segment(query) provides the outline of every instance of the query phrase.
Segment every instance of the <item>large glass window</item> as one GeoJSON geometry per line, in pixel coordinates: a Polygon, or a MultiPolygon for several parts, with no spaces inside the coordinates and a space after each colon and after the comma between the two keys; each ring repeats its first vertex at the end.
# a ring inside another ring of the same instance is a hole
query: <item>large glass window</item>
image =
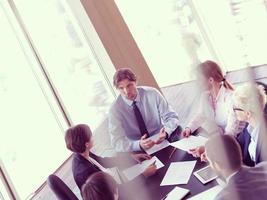
{"type": "Polygon", "coordinates": [[[190,7],[185,2],[187,1],[159,0],[156,1],[152,0],[137,0],[133,1],[129,0],[116,0],[117,5],[145,59],[148,64],[160,87],[161,87],[191,80],[194,78],[194,67],[196,63],[203,59],[212,58],[211,54],[210,54],[194,18],[190,7]]]}
{"type": "Polygon", "coordinates": [[[49,75],[49,76],[64,104],[74,124],[81,123],[89,124],[93,130],[100,124],[107,113],[110,105],[114,99],[107,81],[104,76],[98,61],[92,52],[76,19],[73,15],[68,5],[65,1],[53,0],[17,0],[15,3],[28,31],[49,75]]]}
{"type": "Polygon", "coordinates": [[[198,13],[204,24],[203,28],[207,30],[212,41],[223,61],[228,71],[235,70],[249,66],[261,65],[267,63],[267,42],[266,38],[267,32],[267,10],[263,0],[223,0],[219,1],[205,0],[193,1],[198,13]]]}
{"type": "Polygon", "coordinates": [[[1,55],[0,64],[0,108],[1,112],[0,119],[1,123],[0,140],[0,156],[10,179],[15,187],[20,199],[24,199],[33,192],[46,180],[47,176],[56,170],[70,154],[66,151],[62,131],[66,128],[66,124],[56,115],[57,110],[52,108],[53,103],[48,101],[48,95],[42,86],[44,82],[36,76],[33,68],[39,69],[37,63],[22,39],[21,33],[11,17],[11,13],[6,4],[1,2],[0,13],[0,25],[1,29],[0,46],[1,55]]]}
{"type": "Polygon", "coordinates": [[[8,176],[20,199],[26,199],[44,183],[48,175],[54,172],[69,156],[70,152],[66,149],[64,141],[64,132],[68,126],[57,102],[61,102],[67,116],[73,124],[84,123],[90,125],[93,130],[102,122],[114,97],[106,79],[98,59],[96,58],[74,16],[64,0],[44,0],[14,1],[14,11],[6,0],[0,0],[0,25],[1,29],[0,46],[1,57],[0,62],[0,107],[1,113],[0,118],[1,124],[0,139],[0,156],[8,176]],[[57,98],[51,90],[51,86],[55,89],[57,98]],[[49,79],[51,85],[49,85],[47,79],[49,79]],[[27,34],[29,40],[25,39],[27,34]],[[17,19],[13,13],[17,14],[17,19]]]}
{"type": "Polygon", "coordinates": [[[213,59],[219,63],[225,71],[230,71],[240,69],[245,67],[266,64],[267,62],[267,42],[266,38],[267,32],[267,22],[266,1],[262,0],[222,0],[218,1],[210,0],[175,0],[157,0],[159,1],[148,0],[144,1],[140,0],[116,0],[116,3],[142,53],[157,81],[161,87],[194,79],[194,66],[197,61],[203,61],[207,59],[213,59]]]}

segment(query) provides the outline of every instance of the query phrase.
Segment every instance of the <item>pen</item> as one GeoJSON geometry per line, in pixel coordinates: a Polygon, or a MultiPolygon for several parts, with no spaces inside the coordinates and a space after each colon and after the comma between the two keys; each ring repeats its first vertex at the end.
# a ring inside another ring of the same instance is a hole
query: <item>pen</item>
{"type": "Polygon", "coordinates": [[[173,148],[173,149],[169,157],[169,159],[170,159],[176,150],[178,148],[174,147],[173,148]]]}

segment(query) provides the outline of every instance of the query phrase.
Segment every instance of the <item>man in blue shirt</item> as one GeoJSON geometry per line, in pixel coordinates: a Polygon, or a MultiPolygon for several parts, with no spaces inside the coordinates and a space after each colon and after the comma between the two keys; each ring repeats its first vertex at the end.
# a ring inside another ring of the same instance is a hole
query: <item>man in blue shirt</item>
{"type": "Polygon", "coordinates": [[[119,90],[120,94],[110,109],[109,118],[109,130],[111,137],[111,143],[118,152],[147,150],[156,144],[162,143],[166,139],[173,141],[177,140],[181,128],[178,125],[178,116],[170,107],[159,91],[154,88],[145,86],[137,86],[137,77],[129,68],[122,68],[115,73],[113,81],[114,86],[119,90]],[[158,134],[157,140],[151,140],[149,137],[158,134]]]}

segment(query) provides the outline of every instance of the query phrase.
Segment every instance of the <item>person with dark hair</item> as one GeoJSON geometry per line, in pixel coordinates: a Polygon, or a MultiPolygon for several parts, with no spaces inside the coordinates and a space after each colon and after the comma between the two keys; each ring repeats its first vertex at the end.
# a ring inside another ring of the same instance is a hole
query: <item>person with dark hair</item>
{"type": "Polygon", "coordinates": [[[222,190],[215,198],[215,200],[261,200],[266,198],[267,192],[267,162],[262,163],[253,168],[248,167],[242,165],[242,152],[240,147],[238,143],[234,137],[230,135],[214,135],[206,142],[205,146],[207,159],[209,161],[211,168],[227,183],[222,190]]]}
{"type": "Polygon", "coordinates": [[[113,78],[113,85],[119,90],[120,94],[110,109],[109,118],[109,130],[111,137],[111,143],[118,152],[137,151],[149,149],[153,146],[162,142],[166,139],[172,142],[178,139],[178,135],[180,132],[180,128],[178,125],[178,115],[172,110],[167,102],[160,92],[154,88],[146,86],[137,86],[137,77],[130,68],[123,68],[118,70],[117,70],[113,78]],[[156,134],[158,134],[158,138],[155,140],[148,138],[156,134]]]}
{"type": "MultiPolygon", "coordinates": [[[[72,164],[72,170],[74,179],[77,185],[80,189],[85,182],[88,177],[93,174],[100,171],[109,172],[107,173],[113,174],[108,168],[117,166],[121,164],[125,164],[125,162],[131,162],[134,158],[134,160],[139,161],[147,159],[150,159],[150,156],[146,154],[127,154],[116,157],[101,157],[96,155],[90,151],[92,149],[93,145],[92,137],[92,133],[89,127],[85,124],[79,124],[68,129],[65,134],[65,139],[66,147],[71,151],[75,153],[73,157],[72,164]]],[[[143,172],[143,176],[146,177],[153,175],[156,171],[156,165],[152,164],[143,172]]]]}
{"type": "Polygon", "coordinates": [[[109,174],[102,172],[96,172],[88,178],[82,188],[81,192],[83,200],[118,200],[119,198],[118,185],[114,179],[109,174]]]}

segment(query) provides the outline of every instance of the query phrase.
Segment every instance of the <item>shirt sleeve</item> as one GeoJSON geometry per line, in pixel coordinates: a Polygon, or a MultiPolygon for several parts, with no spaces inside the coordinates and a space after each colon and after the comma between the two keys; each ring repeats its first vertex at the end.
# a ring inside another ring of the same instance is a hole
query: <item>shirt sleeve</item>
{"type": "Polygon", "coordinates": [[[163,123],[165,130],[168,134],[169,135],[178,127],[179,123],[178,116],[176,112],[172,109],[166,100],[161,94],[160,92],[156,90],[156,94],[158,107],[159,113],[163,123]]]}
{"type": "Polygon", "coordinates": [[[196,113],[192,118],[189,123],[188,123],[186,127],[190,128],[191,132],[193,132],[203,124],[203,123],[206,119],[206,117],[204,111],[204,106],[207,105],[208,102],[205,102],[209,99],[206,98],[206,93],[203,93],[200,98],[198,109],[196,113]]]}
{"type": "Polygon", "coordinates": [[[109,131],[111,139],[111,144],[116,151],[119,152],[139,151],[141,151],[141,149],[139,145],[139,140],[133,141],[129,140],[126,135],[125,132],[124,128],[123,128],[121,120],[117,112],[113,108],[113,111],[111,108],[109,115],[109,131]]]}

